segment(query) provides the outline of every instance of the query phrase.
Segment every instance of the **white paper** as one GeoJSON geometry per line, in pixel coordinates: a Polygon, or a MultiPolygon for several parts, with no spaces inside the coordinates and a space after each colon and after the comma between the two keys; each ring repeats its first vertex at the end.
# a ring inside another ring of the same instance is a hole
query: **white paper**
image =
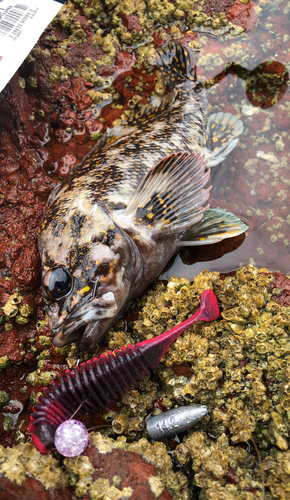
{"type": "Polygon", "coordinates": [[[38,40],[38,39],[48,25],[62,7],[61,3],[53,0],[0,0],[0,93],[22,63],[38,40]]]}

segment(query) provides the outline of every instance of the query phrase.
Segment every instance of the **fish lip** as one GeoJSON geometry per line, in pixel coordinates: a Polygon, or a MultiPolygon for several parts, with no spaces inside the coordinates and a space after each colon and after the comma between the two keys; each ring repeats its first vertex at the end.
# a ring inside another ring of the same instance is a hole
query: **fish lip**
{"type": "Polygon", "coordinates": [[[55,335],[54,340],[53,338],[53,343],[56,347],[61,348],[70,343],[79,341],[82,335],[82,328],[78,328],[71,333],[69,337],[64,336],[62,331],[55,335]]]}
{"type": "MultiPolygon", "coordinates": [[[[103,336],[103,331],[101,328],[101,332],[98,332],[98,335],[92,337],[92,333],[100,327],[100,320],[94,320],[88,323],[87,323],[86,327],[83,332],[79,342],[79,346],[80,350],[85,351],[89,351],[95,347],[97,341],[103,336]]],[[[107,329],[106,325],[105,327],[105,331],[107,329]]]]}
{"type": "MultiPolygon", "coordinates": [[[[61,347],[72,342],[79,341],[79,347],[81,351],[88,351],[94,346],[95,342],[95,338],[88,340],[88,334],[90,330],[97,329],[100,323],[101,322],[97,320],[93,320],[93,321],[86,323],[80,321],[76,325],[72,323],[68,331],[64,326],[58,328],[56,332],[53,332],[54,336],[53,342],[56,347],[61,347]]],[[[98,338],[102,336],[100,334],[98,338]]]]}
{"type": "Polygon", "coordinates": [[[82,318],[78,321],[70,321],[61,325],[57,329],[52,328],[52,333],[54,337],[53,341],[54,345],[58,347],[62,347],[67,344],[76,341],[80,339],[81,335],[81,329],[86,326],[82,318]]]}

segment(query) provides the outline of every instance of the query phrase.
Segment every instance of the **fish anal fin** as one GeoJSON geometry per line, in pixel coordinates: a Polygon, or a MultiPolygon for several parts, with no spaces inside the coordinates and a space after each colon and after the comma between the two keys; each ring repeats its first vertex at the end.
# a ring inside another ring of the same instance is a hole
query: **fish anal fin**
{"type": "Polygon", "coordinates": [[[181,246],[196,246],[216,243],[224,239],[233,237],[245,232],[248,228],[248,226],[232,213],[221,209],[209,209],[204,214],[202,219],[183,234],[179,244],[181,246]]]}
{"type": "Polygon", "coordinates": [[[202,218],[204,212],[208,207],[207,203],[211,187],[206,188],[210,174],[206,167],[206,162],[204,157],[186,152],[179,152],[166,157],[157,163],[144,177],[139,185],[122,217],[124,221],[129,217],[135,226],[145,226],[149,229],[153,229],[165,234],[182,233],[202,218]]]}

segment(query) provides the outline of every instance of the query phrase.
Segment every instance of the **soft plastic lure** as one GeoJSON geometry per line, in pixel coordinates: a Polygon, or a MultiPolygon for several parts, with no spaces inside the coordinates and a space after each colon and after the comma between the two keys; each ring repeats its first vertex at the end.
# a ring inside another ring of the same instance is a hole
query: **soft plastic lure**
{"type": "Polygon", "coordinates": [[[139,380],[143,380],[143,373],[149,374],[151,369],[155,368],[173,341],[187,328],[198,321],[213,321],[219,317],[219,309],[216,298],[212,290],[205,290],[201,296],[200,306],[194,315],[170,330],[156,337],[137,343],[135,347],[130,344],[114,350],[81,364],[80,367],[74,367],[74,373],[67,369],[65,377],[58,375],[58,383],[52,381],[49,388],[44,388],[44,395],[38,398],[39,404],[34,406],[29,429],[31,431],[34,444],[40,452],[46,454],[56,448],[54,439],[56,430],[62,423],[71,418],[74,413],[95,412],[99,413],[120,397],[127,390],[131,390],[131,386],[136,386],[139,380]]]}

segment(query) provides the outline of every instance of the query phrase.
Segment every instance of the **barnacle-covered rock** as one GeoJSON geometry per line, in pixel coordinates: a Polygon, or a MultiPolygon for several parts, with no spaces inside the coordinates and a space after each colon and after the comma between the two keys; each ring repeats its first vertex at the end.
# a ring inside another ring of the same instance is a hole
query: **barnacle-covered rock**
{"type": "Polygon", "coordinates": [[[68,486],[68,474],[60,468],[58,460],[51,455],[41,455],[32,443],[24,443],[12,448],[6,448],[0,447],[0,477],[4,477],[20,486],[24,483],[27,477],[32,477],[41,483],[47,489],[63,488],[68,486]]]}
{"type": "Polygon", "coordinates": [[[270,470],[270,474],[267,479],[267,486],[269,487],[274,499],[286,498],[289,490],[290,474],[290,452],[288,451],[283,454],[281,452],[277,457],[278,459],[276,463],[273,459],[269,464],[266,462],[266,470],[270,470]]]}
{"type": "Polygon", "coordinates": [[[125,406],[126,410],[130,416],[137,416],[135,415],[144,416],[147,414],[148,410],[152,408],[152,403],[156,400],[158,392],[157,384],[154,382],[147,379],[147,381],[142,382],[138,385],[138,389],[134,389],[131,391],[124,394],[121,399],[122,404],[125,406]]]}
{"type": "MultiPolygon", "coordinates": [[[[183,469],[193,468],[195,487],[201,490],[206,499],[225,498],[252,499],[255,490],[257,498],[262,498],[262,479],[259,462],[252,441],[257,445],[263,465],[269,473],[264,481],[273,498],[279,498],[279,493],[288,481],[287,462],[290,425],[290,343],[289,339],[290,307],[280,305],[278,289],[272,286],[274,276],[265,269],[259,270],[252,266],[240,268],[235,275],[221,279],[218,273],[203,271],[191,284],[188,279],[171,278],[167,284],[159,282],[143,296],[135,300],[107,335],[106,342],[110,350],[160,334],[193,314],[199,306],[201,293],[209,287],[214,290],[221,308],[221,317],[212,323],[196,323],[181,334],[168,350],[152,376],[145,376],[138,386],[123,395],[114,409],[103,415],[104,428],[98,433],[92,435],[92,442],[100,454],[114,453],[117,449],[127,454],[131,452],[138,453],[157,468],[159,474],[147,483],[153,495],[168,491],[173,498],[190,498],[187,481],[183,474],[174,472],[168,451],[174,449],[173,456],[183,469]],[[150,444],[144,422],[149,414],[157,414],[178,404],[182,405],[192,403],[207,404],[210,413],[192,429],[181,436],[179,444],[173,438],[150,444]],[[281,466],[282,471],[275,482],[274,472],[281,466]]],[[[66,462],[71,484],[78,496],[86,495],[89,483],[92,498],[102,494],[129,497],[132,485],[104,476],[95,477],[88,464],[78,461],[74,466],[66,462]],[[77,468],[86,472],[78,474],[77,468]]],[[[57,374],[50,362],[51,342],[49,336],[38,335],[37,347],[42,349],[39,354],[37,369],[26,377],[26,382],[36,388],[29,398],[35,404],[35,394],[57,374]]],[[[77,356],[77,345],[55,350],[59,354],[77,356]]],[[[13,427],[12,418],[8,414],[4,423],[9,433],[13,427]]]]}
{"type": "MultiPolygon", "coordinates": [[[[288,364],[290,359],[289,319],[290,308],[281,306],[277,300],[277,290],[270,289],[274,277],[265,269],[260,270],[250,265],[237,270],[236,275],[221,279],[218,273],[203,272],[196,277],[192,283],[185,279],[171,278],[167,284],[159,283],[131,305],[139,310],[138,319],[131,323],[133,334],[127,332],[133,343],[153,336],[174,326],[194,313],[198,307],[202,291],[207,288],[213,289],[221,306],[221,318],[211,323],[196,324],[187,329],[171,346],[154,372],[161,388],[150,386],[150,381],[140,383],[138,387],[123,396],[121,402],[126,413],[132,417],[143,417],[150,409],[157,413],[175,404],[202,403],[210,408],[209,415],[197,424],[195,428],[186,433],[175,449],[174,456],[182,467],[188,467],[191,458],[195,484],[205,493],[205,498],[244,499],[254,500],[253,490],[258,498],[262,498],[262,482],[259,461],[252,445],[245,449],[240,445],[254,441],[260,449],[261,458],[270,467],[275,468],[288,449],[290,408],[290,372],[288,364]],[[151,398],[145,398],[151,393],[151,398]]],[[[109,341],[122,333],[112,331],[108,335],[109,341]]]]}
{"type": "Polygon", "coordinates": [[[172,462],[166,451],[166,446],[162,443],[151,444],[144,438],[129,444],[124,437],[120,437],[116,440],[103,436],[99,433],[91,433],[90,438],[90,447],[85,451],[83,456],[64,460],[65,467],[70,475],[70,481],[74,483],[76,493],[78,497],[84,496],[89,490],[91,499],[110,498],[131,498],[145,498],[151,500],[158,498],[166,500],[183,498],[182,494],[186,491],[187,479],[181,472],[173,472],[172,462]]]}

